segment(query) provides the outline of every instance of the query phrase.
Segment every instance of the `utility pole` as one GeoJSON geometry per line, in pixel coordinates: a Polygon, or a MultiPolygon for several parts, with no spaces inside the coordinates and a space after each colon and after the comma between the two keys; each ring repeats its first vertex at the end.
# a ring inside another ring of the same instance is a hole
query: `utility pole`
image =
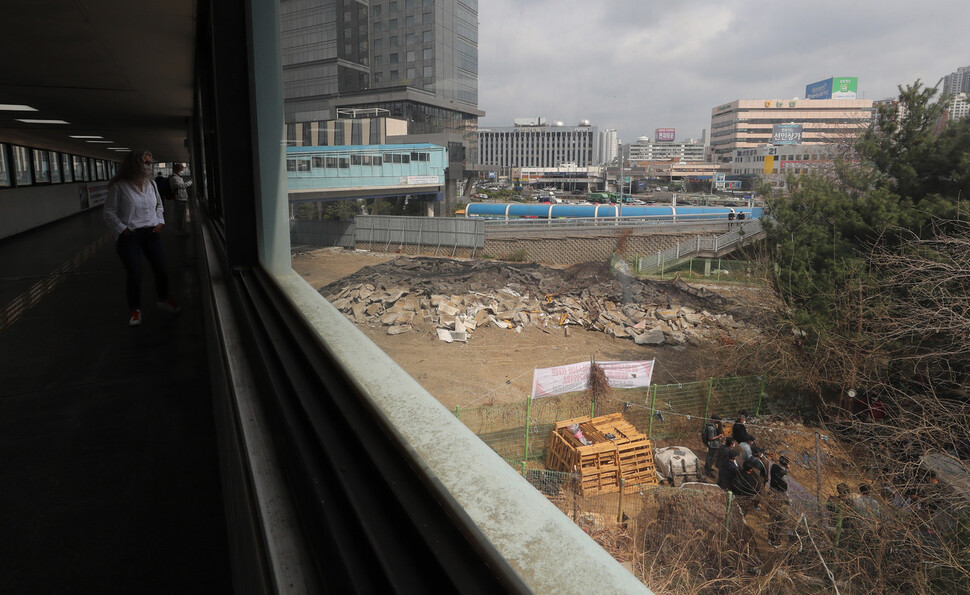
{"type": "Polygon", "coordinates": [[[622,216],[623,194],[624,159],[622,146],[620,146],[619,154],[620,164],[618,180],[619,200],[618,212],[618,216],[622,216]]]}

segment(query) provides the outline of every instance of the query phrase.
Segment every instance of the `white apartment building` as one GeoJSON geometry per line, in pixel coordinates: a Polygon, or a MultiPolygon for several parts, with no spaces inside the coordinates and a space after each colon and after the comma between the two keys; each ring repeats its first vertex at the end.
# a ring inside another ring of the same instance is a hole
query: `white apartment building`
{"type": "Polygon", "coordinates": [[[970,113],[970,101],[968,101],[968,94],[965,92],[961,92],[950,99],[950,100],[947,106],[947,117],[949,121],[956,121],[967,117],[970,113]]]}
{"type": "Polygon", "coordinates": [[[634,143],[629,146],[631,162],[644,161],[669,161],[673,160],[686,161],[705,161],[705,143],[690,139],[685,142],[663,141],[651,141],[647,136],[642,136],[634,143]]]}
{"type": "Polygon", "coordinates": [[[533,126],[529,125],[478,129],[479,156],[478,165],[500,168],[524,167],[539,168],[556,168],[563,164],[572,164],[581,168],[597,164],[599,136],[597,128],[584,121],[574,127],[568,127],[559,122],[550,126],[543,124],[544,120],[539,119],[540,125],[533,126]]]}
{"type": "Polygon", "coordinates": [[[966,93],[970,92],[970,66],[967,66],[959,68],[954,72],[944,77],[942,88],[942,93],[955,96],[961,93],[966,93]]]}
{"type": "Polygon", "coordinates": [[[800,124],[802,128],[801,144],[842,144],[852,139],[869,125],[872,114],[873,100],[847,99],[816,99],[812,100],[796,99],[778,100],[738,100],[712,108],[710,144],[715,162],[732,162],[737,149],[754,149],[762,145],[771,144],[774,125],[800,124]]]}

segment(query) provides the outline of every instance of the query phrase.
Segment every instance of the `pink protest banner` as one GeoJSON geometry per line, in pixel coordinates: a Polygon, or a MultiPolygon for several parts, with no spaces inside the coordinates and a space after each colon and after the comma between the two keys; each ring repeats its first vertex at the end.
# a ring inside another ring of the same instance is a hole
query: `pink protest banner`
{"type": "MultiPolygon", "coordinates": [[[[590,362],[580,362],[578,363],[549,368],[535,369],[533,381],[532,398],[545,397],[586,390],[589,382],[590,362]]],[[[596,362],[604,371],[610,386],[614,388],[633,388],[650,386],[655,360],[647,361],[617,362],[596,362]]]]}

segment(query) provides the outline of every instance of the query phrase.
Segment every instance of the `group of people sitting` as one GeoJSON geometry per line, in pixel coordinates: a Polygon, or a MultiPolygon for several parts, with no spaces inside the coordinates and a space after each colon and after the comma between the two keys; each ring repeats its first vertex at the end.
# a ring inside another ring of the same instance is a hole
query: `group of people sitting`
{"type": "Polygon", "coordinates": [[[776,463],[772,463],[762,448],[757,444],[754,436],[746,430],[747,412],[742,410],[733,425],[730,436],[725,434],[720,416],[714,415],[705,425],[703,437],[707,451],[705,462],[705,473],[709,479],[715,479],[718,486],[733,493],[743,513],[759,508],[765,498],[771,501],[768,537],[771,545],[779,546],[784,514],[783,510],[788,501],[788,479],[789,458],[781,454],[776,463]],[[713,474],[716,466],[717,475],[713,474]]]}
{"type": "Polygon", "coordinates": [[[705,462],[705,473],[710,479],[715,479],[718,486],[725,490],[730,490],[739,498],[757,507],[759,498],[766,488],[774,491],[781,495],[787,495],[788,486],[786,477],[789,464],[788,458],[782,455],[776,464],[771,462],[762,448],[757,444],[754,436],[748,432],[746,427],[747,417],[746,411],[740,411],[729,436],[725,434],[720,416],[714,415],[706,424],[703,437],[707,451],[705,462]],[[713,474],[716,466],[717,475],[713,474]]]}

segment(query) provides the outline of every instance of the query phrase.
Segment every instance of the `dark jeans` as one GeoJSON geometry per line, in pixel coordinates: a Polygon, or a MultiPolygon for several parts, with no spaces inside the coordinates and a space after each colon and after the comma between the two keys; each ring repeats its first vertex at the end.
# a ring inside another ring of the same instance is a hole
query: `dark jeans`
{"type": "Polygon", "coordinates": [[[713,466],[716,461],[719,448],[708,448],[704,466],[706,475],[713,475],[713,466]]]}
{"type": "Polygon", "coordinates": [[[117,238],[116,247],[126,272],[126,290],[128,306],[132,310],[141,308],[142,253],[152,267],[158,301],[169,297],[168,280],[165,255],[160,234],[154,232],[152,227],[138,229],[126,235],[122,234],[117,238]]]}

